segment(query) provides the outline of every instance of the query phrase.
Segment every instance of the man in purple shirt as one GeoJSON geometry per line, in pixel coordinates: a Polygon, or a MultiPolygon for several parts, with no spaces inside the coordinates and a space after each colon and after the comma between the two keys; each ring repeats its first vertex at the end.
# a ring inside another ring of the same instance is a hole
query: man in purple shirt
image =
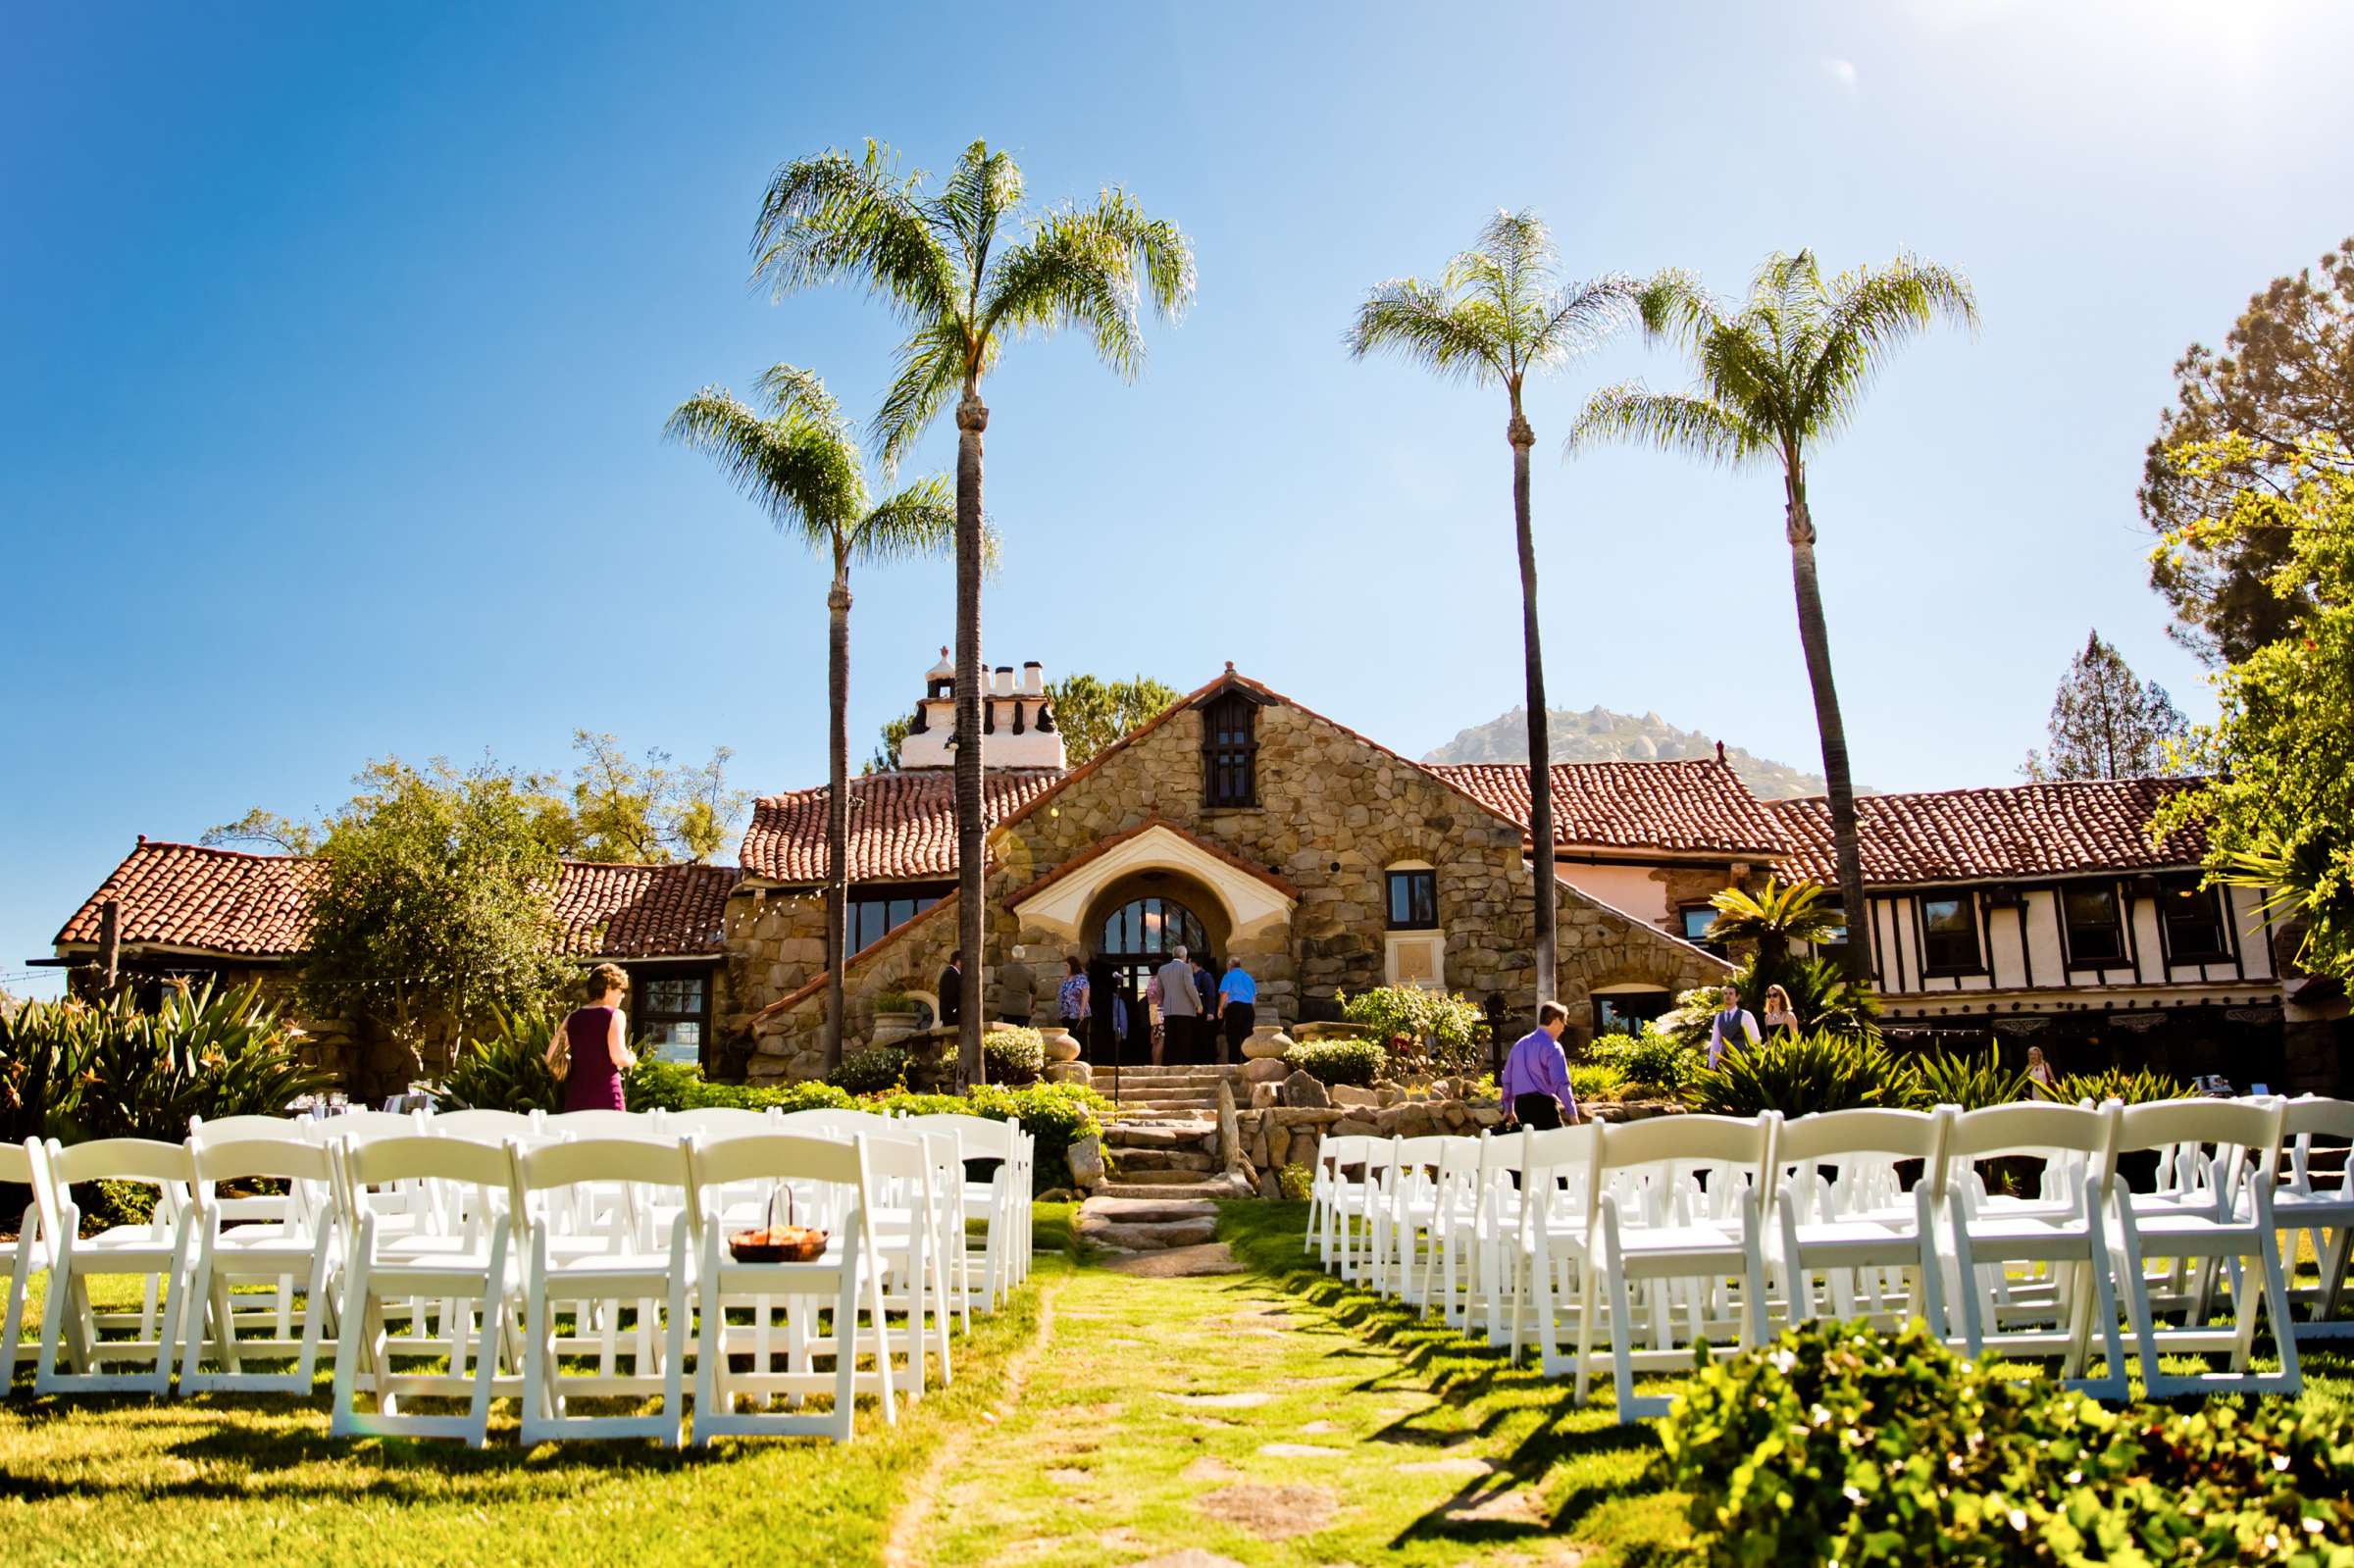
{"type": "Polygon", "coordinates": [[[1515,1043],[1508,1056],[1499,1084],[1508,1121],[1532,1130],[1552,1130],[1578,1119],[1576,1103],[1568,1080],[1565,1057],[1560,1040],[1567,1026],[1567,1010],[1556,1001],[1540,1003],[1537,1028],[1515,1043]]]}

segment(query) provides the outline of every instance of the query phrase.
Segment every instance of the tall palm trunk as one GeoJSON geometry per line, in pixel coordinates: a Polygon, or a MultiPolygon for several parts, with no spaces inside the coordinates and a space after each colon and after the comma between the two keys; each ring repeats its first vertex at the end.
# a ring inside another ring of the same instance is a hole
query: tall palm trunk
{"type": "Polygon", "coordinates": [[[845,559],[838,545],[835,576],[829,595],[829,748],[828,875],[826,892],[826,957],[828,973],[824,1052],[829,1073],[841,1066],[845,1023],[844,968],[848,959],[846,918],[848,882],[846,704],[848,680],[848,617],[851,603],[845,559]]]}
{"type": "Polygon", "coordinates": [[[1536,1001],[1556,999],[1557,964],[1557,907],[1555,835],[1550,789],[1549,723],[1541,650],[1536,565],[1530,505],[1530,454],[1535,435],[1515,397],[1507,434],[1513,453],[1512,493],[1521,586],[1524,643],[1534,917],[1532,936],[1535,953],[1536,1001]]]}
{"type": "Polygon", "coordinates": [[[962,951],[957,1081],[960,1090],[984,1081],[982,1043],[985,984],[983,733],[981,593],[983,555],[983,438],[989,412],[969,382],[955,414],[959,436],[956,478],[956,709],[953,777],[958,874],[958,946],[962,951]]]}
{"type": "Polygon", "coordinates": [[[1841,969],[1850,983],[1868,984],[1870,976],[1870,925],[1861,871],[1858,822],[1847,744],[1833,676],[1815,555],[1816,531],[1807,501],[1803,464],[1794,462],[1786,468],[1786,531],[1792,554],[1794,587],[1801,639],[1818,726],[1839,889],[1847,927],[1847,940],[1841,952],[1841,969]]]}

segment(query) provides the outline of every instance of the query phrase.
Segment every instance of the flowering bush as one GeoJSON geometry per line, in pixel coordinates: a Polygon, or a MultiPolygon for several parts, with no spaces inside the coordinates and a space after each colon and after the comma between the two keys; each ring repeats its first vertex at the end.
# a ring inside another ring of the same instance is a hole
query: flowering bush
{"type": "Polygon", "coordinates": [[[994,1083],[1026,1084],[1036,1081],[1044,1070],[1046,1058],[1043,1037],[1035,1028],[1018,1027],[988,1030],[982,1038],[987,1076],[994,1083]]]}
{"type": "Polygon", "coordinates": [[[1412,1043],[1411,1052],[1391,1051],[1394,1057],[1444,1076],[1480,1067],[1487,1043],[1487,1025],[1480,1008],[1462,996],[1411,986],[1376,987],[1353,996],[1344,991],[1337,996],[1345,1021],[1361,1027],[1374,1041],[1389,1042],[1402,1036],[1412,1043]]]}

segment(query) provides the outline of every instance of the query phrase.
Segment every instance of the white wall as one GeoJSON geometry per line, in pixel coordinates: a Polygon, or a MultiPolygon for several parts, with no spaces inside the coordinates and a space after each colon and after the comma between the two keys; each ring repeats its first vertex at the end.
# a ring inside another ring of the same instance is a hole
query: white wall
{"type": "Polygon", "coordinates": [[[1559,863],[1560,878],[1584,892],[1631,916],[1680,936],[1680,929],[1671,924],[1664,883],[1655,878],[1650,867],[1559,863]]]}

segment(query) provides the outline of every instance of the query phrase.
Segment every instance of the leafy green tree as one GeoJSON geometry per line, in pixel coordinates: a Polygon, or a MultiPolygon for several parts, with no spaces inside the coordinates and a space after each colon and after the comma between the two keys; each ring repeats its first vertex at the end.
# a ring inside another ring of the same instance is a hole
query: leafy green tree
{"type": "Polygon", "coordinates": [[[2119,651],[2099,637],[2095,630],[2059,688],[2048,722],[2049,750],[2030,750],[2021,772],[2030,780],[2121,779],[2170,775],[2179,770],[2169,749],[2184,735],[2187,724],[2159,682],[2139,682],[2119,651]]]}
{"type": "Polygon", "coordinates": [[[2148,452],[2138,502],[2149,527],[2171,541],[2152,555],[2151,580],[2177,615],[2175,636],[2215,666],[2239,661],[2291,632],[2314,603],[2309,583],[2278,582],[2291,557],[2288,534],[2273,530],[2193,529],[2202,520],[2226,517],[2243,492],[2286,496],[2306,474],[2354,469],[2354,237],[2320,258],[2318,278],[2311,269],[2276,278],[2250,302],[2227,335],[2223,354],[2194,343],[2175,368],[2178,387],[2148,452]],[[2215,442],[2239,438],[2225,458],[2215,442]]]}
{"type": "Polygon", "coordinates": [[[313,1015],[378,1019],[408,1055],[411,1074],[423,1069],[427,1042],[493,1007],[535,1005],[568,975],[549,902],[560,867],[529,779],[486,765],[462,773],[437,760],[422,771],[393,760],[373,766],[370,788],[330,823],[318,852],[326,871],[313,896],[314,925],[302,973],[303,997],[313,1015]]]}
{"type": "MultiPolygon", "coordinates": [[[[1778,466],[1785,483],[1785,519],[1801,641],[1817,719],[1840,892],[1845,910],[1865,910],[1853,780],[1836,689],[1816,562],[1817,530],[1808,493],[1807,465],[1811,452],[1852,421],[1870,382],[1899,345],[1942,319],[1975,327],[1975,299],[1965,278],[1940,266],[1904,255],[1883,268],[1863,267],[1825,281],[1812,251],[1768,256],[1738,309],[1717,301],[1689,274],[1668,269],[1644,285],[1639,302],[1647,335],[1681,350],[1695,377],[1691,391],[1667,394],[1627,382],[1596,393],[1569,439],[1569,450],[1606,439],[1633,440],[1721,464],[1778,466]]],[[[1862,986],[1868,974],[1867,943],[1852,940],[1843,947],[1843,965],[1851,982],[1862,986]]]]}
{"type": "Polygon", "coordinates": [[[905,714],[889,721],[879,731],[876,748],[860,769],[863,776],[898,771],[901,766],[901,749],[906,738],[912,732],[913,714],[905,714]]]}
{"type": "Polygon", "coordinates": [[[844,1013],[844,961],[846,956],[848,757],[846,727],[851,566],[947,554],[955,542],[956,521],[946,480],[925,478],[877,501],[871,498],[855,439],[835,401],[812,373],[782,363],[763,375],[758,386],[768,402],[765,414],[746,406],[722,387],[709,387],[679,406],[665,428],[672,438],[714,457],[735,486],[768,513],[778,530],[793,534],[829,561],[829,751],[826,1058],[829,1071],[841,1061],[844,1013]]]}
{"type": "Polygon", "coordinates": [[[2228,548],[2231,537],[2272,532],[2281,539],[2281,563],[2272,578],[2276,593],[2310,595],[2293,633],[2260,646],[2227,667],[2217,680],[2218,722],[2191,731],[2186,759],[2209,778],[2163,807],[2151,829],[2158,835],[2197,821],[2207,824],[2209,873],[2223,882],[2271,889],[2274,912],[2302,920],[2306,934],[2299,960],[2315,971],[2354,982],[2354,473],[2344,448],[2325,436],[2314,451],[2251,455],[2239,438],[2173,459],[2190,473],[2264,462],[2285,476],[2285,491],[2248,486],[2233,493],[2227,511],[2169,534],[2165,549],[2228,548]]]}
{"type": "Polygon", "coordinates": [[[1054,720],[1063,739],[1068,766],[1076,770],[1124,735],[1146,725],[1182,700],[1184,693],[1158,681],[1138,675],[1128,680],[1105,681],[1091,674],[1075,674],[1048,687],[1054,720]]]}
{"type": "MultiPolygon", "coordinates": [[[[787,162],[771,177],[754,229],[755,274],[779,293],[833,279],[859,283],[888,304],[907,328],[896,374],[870,430],[887,467],[901,460],[953,397],[959,438],[956,477],[956,752],[953,784],[959,870],[958,945],[977,961],[984,950],[984,845],[981,580],[984,568],[983,435],[990,417],[980,391],[1009,340],[1070,327],[1087,330],[1101,361],[1125,379],[1138,373],[1144,358],[1141,303],[1173,317],[1191,299],[1196,281],[1191,244],[1176,225],[1148,217],[1126,192],[1106,188],[1092,207],[1064,206],[1023,218],[1023,177],[1011,157],[976,139],[935,188],[920,172],[902,177],[891,149],[870,140],[862,157],[835,150],[787,162]]],[[[957,1056],[960,1087],[981,1081],[983,1008],[964,1010],[957,1056]]]]}
{"type": "Polygon", "coordinates": [[[1549,768],[1550,749],[1538,613],[1536,561],[1531,521],[1529,455],[1536,436],[1522,405],[1527,378],[1554,369],[1623,323],[1634,295],[1629,282],[1614,276],[1565,286],[1559,279],[1557,251],[1547,228],[1532,212],[1498,212],[1483,228],[1474,247],[1458,255],[1435,280],[1398,278],[1376,287],[1360,307],[1347,342],[1355,358],[1384,350],[1398,353],[1446,379],[1467,379],[1503,390],[1508,407],[1507,439],[1511,452],[1511,490],[1523,621],[1537,992],[1542,1000],[1556,995],[1556,860],[1549,768]]]}

